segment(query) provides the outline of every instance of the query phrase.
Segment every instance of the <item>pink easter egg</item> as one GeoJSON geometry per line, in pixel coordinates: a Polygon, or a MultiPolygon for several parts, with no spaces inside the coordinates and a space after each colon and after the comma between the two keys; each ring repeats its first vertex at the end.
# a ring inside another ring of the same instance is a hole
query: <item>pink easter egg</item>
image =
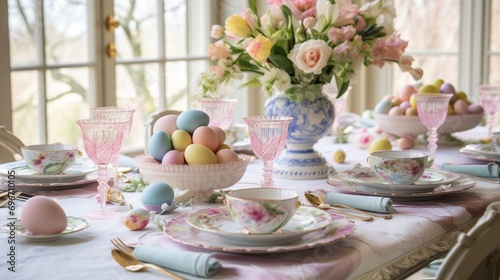
{"type": "Polygon", "coordinates": [[[405,85],[400,91],[398,96],[401,101],[409,101],[412,94],[417,93],[417,89],[412,85],[405,85]]]}
{"type": "Polygon", "coordinates": [[[156,121],[153,126],[153,134],[158,131],[163,131],[169,135],[170,137],[174,131],[178,129],[176,123],[178,115],[165,115],[167,116],[163,116],[156,121]]]}

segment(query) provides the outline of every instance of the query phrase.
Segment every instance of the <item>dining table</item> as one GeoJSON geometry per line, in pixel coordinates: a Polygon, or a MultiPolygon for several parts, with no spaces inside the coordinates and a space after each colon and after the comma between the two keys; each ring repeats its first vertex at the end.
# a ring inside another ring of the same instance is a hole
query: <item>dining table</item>
{"type": "MultiPolygon", "coordinates": [[[[156,279],[167,277],[160,272],[150,269],[134,272],[127,271],[112,258],[111,252],[114,247],[110,240],[118,237],[129,244],[148,244],[169,252],[191,252],[208,253],[219,262],[221,267],[210,279],[402,279],[406,278],[436,259],[444,256],[456,242],[459,234],[470,229],[482,215],[489,204],[500,199],[500,184],[498,180],[462,175],[474,181],[472,186],[454,191],[420,195],[390,195],[394,208],[391,219],[376,218],[371,221],[360,221],[345,216],[335,209],[325,210],[335,219],[343,221],[341,227],[352,224],[352,229],[324,242],[332,232],[340,230],[334,226],[312,234],[317,235],[296,244],[269,245],[252,248],[252,244],[241,246],[214,239],[213,242],[200,240],[187,229],[184,236],[173,238],[167,235],[163,228],[151,222],[142,230],[131,230],[124,226],[124,215],[132,208],[143,208],[141,201],[141,192],[123,192],[128,204],[119,206],[108,203],[107,208],[120,212],[119,216],[109,219],[94,219],[87,217],[88,213],[101,207],[96,198],[96,182],[72,188],[23,190],[31,195],[43,195],[54,199],[64,210],[67,216],[81,217],[89,223],[88,228],[50,240],[27,238],[14,232],[0,232],[0,279],[156,279]]],[[[351,169],[355,166],[367,166],[368,149],[358,147],[353,140],[354,130],[346,143],[335,143],[335,135],[322,137],[314,147],[332,167],[332,174],[351,169]],[[346,153],[346,159],[341,164],[333,160],[333,153],[340,149],[346,153]]],[[[454,140],[449,143],[439,143],[433,167],[438,169],[444,162],[456,165],[483,164],[487,162],[463,156],[458,151],[467,143],[476,143],[487,136],[487,130],[483,125],[469,130],[453,134],[454,140]]],[[[312,207],[302,194],[310,190],[357,195],[372,195],[347,190],[341,182],[331,182],[328,178],[301,180],[292,180],[275,177],[275,186],[298,191],[303,207],[312,207]]],[[[234,185],[224,191],[245,188],[258,188],[262,179],[262,161],[257,158],[250,161],[242,178],[234,185]]],[[[221,203],[211,203],[201,200],[158,216],[165,224],[205,209],[225,206],[221,203]]],[[[0,207],[0,224],[4,225],[19,217],[24,201],[14,199],[12,207],[0,207]]],[[[191,274],[174,271],[187,279],[204,279],[191,274]]],[[[421,142],[411,149],[427,152],[426,144],[421,142]]],[[[383,137],[371,130],[373,137],[383,137]]],[[[5,181],[0,187],[6,189],[5,181]]],[[[394,144],[394,151],[400,149],[394,144]]]]}

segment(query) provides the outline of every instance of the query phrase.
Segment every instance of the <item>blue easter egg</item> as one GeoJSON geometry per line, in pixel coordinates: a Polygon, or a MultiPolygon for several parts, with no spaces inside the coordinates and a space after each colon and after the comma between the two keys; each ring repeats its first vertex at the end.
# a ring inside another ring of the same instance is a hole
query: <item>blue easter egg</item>
{"type": "Polygon", "coordinates": [[[383,114],[387,114],[389,111],[393,106],[392,102],[391,101],[386,99],[383,99],[377,103],[374,109],[374,112],[383,114]]]}
{"type": "MultiPolygon", "coordinates": [[[[145,206],[147,208],[151,206],[160,206],[165,203],[169,205],[171,204],[174,198],[174,192],[173,188],[169,185],[163,182],[156,182],[148,185],[143,191],[141,195],[141,201],[145,206]]],[[[147,209],[150,210],[152,209],[147,209]]]]}
{"type": "Polygon", "coordinates": [[[148,144],[148,151],[151,156],[155,159],[159,161],[161,161],[165,154],[169,151],[173,149],[172,146],[171,138],[168,134],[163,131],[156,131],[150,138],[148,144]]]}
{"type": "Polygon", "coordinates": [[[200,110],[194,109],[184,111],[177,117],[176,124],[179,129],[187,131],[191,136],[197,128],[201,126],[208,126],[209,122],[210,122],[210,118],[208,114],[200,110]]]}

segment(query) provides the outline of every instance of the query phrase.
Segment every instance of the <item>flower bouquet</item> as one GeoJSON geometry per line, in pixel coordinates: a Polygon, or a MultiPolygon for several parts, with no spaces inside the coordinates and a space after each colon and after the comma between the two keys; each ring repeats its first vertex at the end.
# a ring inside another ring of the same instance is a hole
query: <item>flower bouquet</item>
{"type": "Polygon", "coordinates": [[[252,79],[241,86],[261,86],[263,91],[270,96],[275,90],[284,92],[291,100],[299,102],[305,98],[312,101],[316,98],[313,93],[317,86],[310,88],[315,85],[327,86],[337,92],[337,98],[342,96],[348,88],[350,83],[355,81],[362,65],[374,65],[382,67],[388,62],[397,63],[403,72],[409,72],[417,81],[424,74],[420,68],[412,68],[413,57],[404,54],[408,43],[400,38],[394,28],[393,23],[396,13],[392,0],[268,0],[269,9],[261,15],[258,14],[256,0],[249,0],[249,7],[238,14],[233,14],[226,19],[224,27],[217,25],[212,26],[211,37],[219,40],[209,45],[208,55],[215,63],[200,75],[197,95],[206,98],[222,98],[220,88],[224,88],[235,79],[242,79],[245,72],[255,74],[252,79]]]}

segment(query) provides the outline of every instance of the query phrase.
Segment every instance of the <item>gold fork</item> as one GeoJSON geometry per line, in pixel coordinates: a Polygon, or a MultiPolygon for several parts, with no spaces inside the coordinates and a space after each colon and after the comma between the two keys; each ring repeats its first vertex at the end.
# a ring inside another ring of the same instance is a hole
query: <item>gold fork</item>
{"type": "Polygon", "coordinates": [[[143,263],[134,256],[134,252],[124,241],[119,238],[112,238],[111,242],[118,250],[124,253],[129,256],[127,260],[135,262],[132,264],[125,266],[125,268],[131,271],[137,271],[145,267],[153,268],[162,272],[177,280],[182,280],[186,279],[178,275],[163,267],[153,264],[147,263],[143,263]]]}
{"type": "Polygon", "coordinates": [[[2,193],[0,197],[6,196],[6,199],[0,203],[0,208],[6,206],[12,199],[12,201],[18,198],[22,193],[21,191],[16,191],[18,192],[14,193],[14,197],[15,198],[11,199],[9,191],[2,193]]]}

